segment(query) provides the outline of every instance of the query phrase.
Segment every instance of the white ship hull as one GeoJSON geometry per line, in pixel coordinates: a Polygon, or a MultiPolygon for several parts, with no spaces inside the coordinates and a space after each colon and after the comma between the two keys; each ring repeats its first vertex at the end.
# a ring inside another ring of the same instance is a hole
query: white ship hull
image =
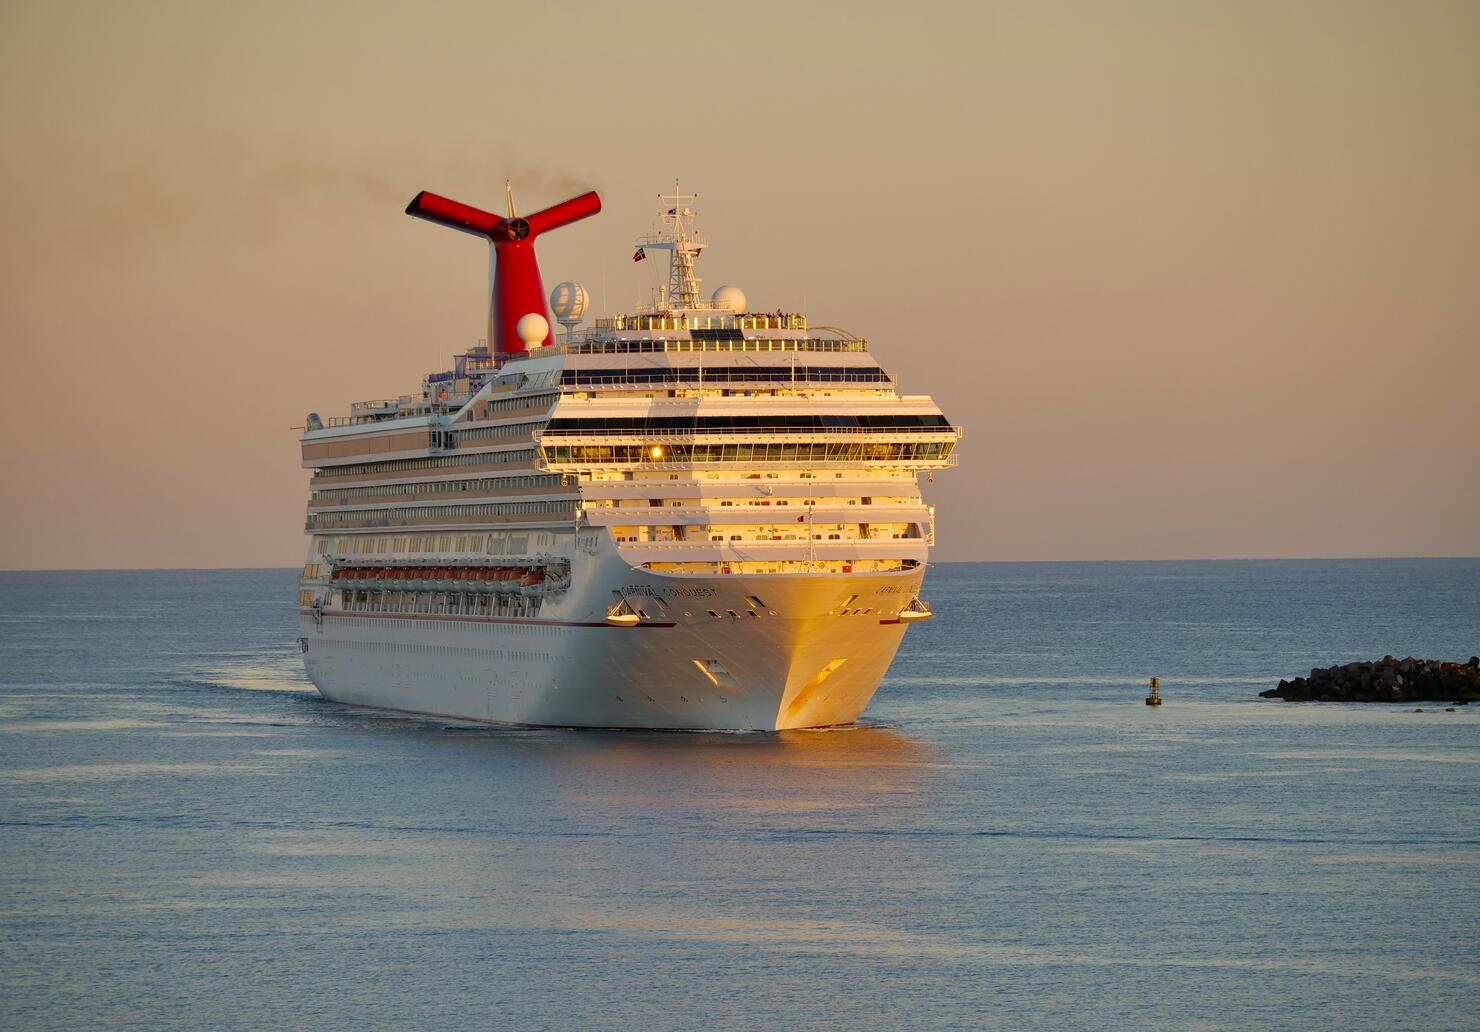
{"type": "Polygon", "coordinates": [[[905,630],[898,611],[918,594],[923,571],[846,575],[671,577],[632,568],[609,554],[580,564],[567,600],[547,605],[537,619],[304,611],[301,617],[307,673],[324,698],[340,703],[492,723],[544,726],[772,731],[853,723],[866,707],[891,663],[905,630]],[[650,617],[633,628],[603,622],[614,590],[641,607],[650,617]],[[662,599],[669,611],[664,615],[646,599],[662,599]],[[746,596],[765,602],[756,608],[746,596]]]}

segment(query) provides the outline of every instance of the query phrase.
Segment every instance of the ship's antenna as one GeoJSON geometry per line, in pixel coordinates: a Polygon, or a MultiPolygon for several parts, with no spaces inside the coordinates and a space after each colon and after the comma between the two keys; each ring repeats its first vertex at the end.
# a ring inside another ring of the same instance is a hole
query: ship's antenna
{"type": "Polygon", "coordinates": [[[674,193],[657,195],[661,202],[660,217],[667,225],[664,229],[640,239],[637,245],[643,249],[661,249],[670,251],[668,283],[661,289],[659,306],[671,309],[691,309],[700,307],[700,280],[694,272],[695,260],[707,243],[691,226],[696,213],[685,202],[697,200],[698,194],[682,194],[679,181],[675,178],[674,193]]]}
{"type": "Polygon", "coordinates": [[[511,180],[506,180],[506,189],[508,208],[509,213],[508,218],[511,220],[517,218],[514,201],[512,193],[512,189],[511,180]]]}

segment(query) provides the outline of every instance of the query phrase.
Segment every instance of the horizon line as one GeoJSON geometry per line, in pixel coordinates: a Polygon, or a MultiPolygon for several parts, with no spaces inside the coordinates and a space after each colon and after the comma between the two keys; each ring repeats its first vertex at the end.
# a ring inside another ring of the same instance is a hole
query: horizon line
{"type": "MultiPolygon", "coordinates": [[[[927,561],[926,567],[953,565],[1041,565],[1135,563],[1239,562],[1335,562],[1428,560],[1445,561],[1480,559],[1480,555],[1353,555],[1349,556],[1247,556],[1095,559],[976,559],[927,561]]],[[[286,566],[192,566],[54,567],[0,567],[0,574],[15,573],[54,573],[73,572],[84,573],[276,571],[298,569],[297,564],[286,566]]]]}

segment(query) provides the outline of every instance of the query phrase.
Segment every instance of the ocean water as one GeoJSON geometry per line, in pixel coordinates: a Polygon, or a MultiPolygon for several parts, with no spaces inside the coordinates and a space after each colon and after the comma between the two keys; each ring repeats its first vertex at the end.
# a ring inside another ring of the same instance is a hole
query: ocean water
{"type": "Polygon", "coordinates": [[[700,735],[479,728],[344,708],[321,701],[303,680],[296,643],[294,570],[0,574],[0,1028],[835,1028],[1442,1029],[1480,1026],[1480,707],[1291,704],[1257,699],[1257,692],[1315,665],[1395,654],[1463,660],[1480,650],[1480,560],[941,565],[926,582],[938,619],[913,629],[861,727],[775,735],[700,735]],[[1163,678],[1164,707],[1142,706],[1146,676],[1163,678]]]}

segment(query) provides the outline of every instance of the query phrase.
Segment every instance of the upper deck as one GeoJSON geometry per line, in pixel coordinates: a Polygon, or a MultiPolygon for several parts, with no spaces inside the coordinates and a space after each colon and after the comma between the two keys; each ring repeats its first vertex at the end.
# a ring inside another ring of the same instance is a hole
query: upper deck
{"type": "Polygon", "coordinates": [[[638,238],[637,261],[649,250],[669,251],[669,276],[645,308],[597,317],[589,328],[579,328],[590,296],[577,283],[560,284],[550,299],[565,332],[545,338],[546,321],[533,312],[523,349],[478,347],[455,357],[450,368],[425,375],[419,390],[394,398],[360,402],[325,425],[312,417],[304,441],[304,464],[322,469],[375,462],[378,469],[403,458],[516,449],[530,452],[536,466],[579,474],[592,465],[638,468],[754,464],[886,465],[921,470],[955,464],[952,453],[960,434],[928,397],[900,395],[895,378],[879,366],[864,338],[835,326],[813,326],[804,313],[784,310],[755,311],[739,288],[725,286],[704,298],[695,266],[704,243],[692,226],[691,194],[666,197],[662,230],[638,238]]]}

